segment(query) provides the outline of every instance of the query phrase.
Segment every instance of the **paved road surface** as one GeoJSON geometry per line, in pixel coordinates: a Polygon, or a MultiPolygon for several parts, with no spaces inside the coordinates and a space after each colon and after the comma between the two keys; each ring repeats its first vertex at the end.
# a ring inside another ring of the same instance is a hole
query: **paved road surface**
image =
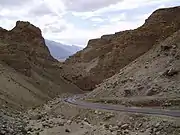
{"type": "Polygon", "coordinates": [[[66,102],[70,104],[78,106],[78,107],[82,107],[92,109],[98,109],[109,110],[121,112],[123,112],[138,113],[145,114],[158,115],[162,115],[176,117],[180,117],[180,110],[172,110],[156,109],[148,108],[132,107],[124,107],[118,106],[107,104],[96,103],[92,103],[84,101],[82,101],[78,100],[78,96],[73,96],[75,97],[70,97],[72,98],[65,99],[65,103],[66,102]]]}

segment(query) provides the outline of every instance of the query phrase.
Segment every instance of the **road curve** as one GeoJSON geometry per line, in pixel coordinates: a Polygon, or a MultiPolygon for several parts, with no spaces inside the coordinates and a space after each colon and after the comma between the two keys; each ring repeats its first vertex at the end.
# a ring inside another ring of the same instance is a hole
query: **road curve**
{"type": "Polygon", "coordinates": [[[160,115],[162,115],[174,117],[180,117],[180,110],[172,110],[156,109],[148,108],[132,107],[123,107],[107,104],[96,103],[92,103],[84,101],[77,100],[77,96],[69,98],[68,98],[64,100],[66,102],[73,105],[77,105],[75,106],[91,109],[97,109],[108,110],[120,112],[138,113],[143,114],[160,115]]]}

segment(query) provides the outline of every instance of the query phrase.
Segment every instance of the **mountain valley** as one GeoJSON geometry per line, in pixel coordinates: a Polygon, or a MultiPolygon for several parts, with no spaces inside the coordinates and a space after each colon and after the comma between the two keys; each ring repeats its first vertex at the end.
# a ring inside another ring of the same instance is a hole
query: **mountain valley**
{"type": "Polygon", "coordinates": [[[29,22],[17,21],[15,27],[10,31],[0,28],[0,135],[180,135],[180,36],[180,7],[178,7],[164,8],[154,11],[141,27],[136,29],[119,32],[111,35],[105,35],[98,39],[90,39],[86,48],[82,49],[71,46],[72,51],[67,53],[67,49],[62,47],[62,52],[54,46],[55,42],[46,40],[43,37],[40,29],[29,22]],[[127,111],[130,110],[144,110],[144,113],[136,111],[127,111]],[[64,62],[57,61],[62,58],[67,58],[64,62]],[[52,56],[51,49],[55,49],[54,56],[52,56]],[[153,113],[159,110],[165,114],[153,113]],[[106,104],[110,108],[104,108],[106,104]],[[168,111],[172,115],[167,115],[168,111]],[[115,110],[117,107],[119,111],[115,110]]]}

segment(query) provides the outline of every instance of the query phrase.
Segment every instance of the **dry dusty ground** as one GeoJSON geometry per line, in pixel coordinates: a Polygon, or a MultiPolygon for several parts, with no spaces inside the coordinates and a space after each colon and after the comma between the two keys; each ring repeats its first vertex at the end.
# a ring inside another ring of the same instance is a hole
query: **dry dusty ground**
{"type": "Polygon", "coordinates": [[[157,116],[137,114],[126,113],[114,112],[99,110],[93,110],[81,108],[76,107],[63,102],[62,97],[54,99],[47,104],[41,107],[37,108],[33,110],[29,110],[25,117],[25,121],[27,122],[26,133],[32,135],[38,135],[36,134],[43,135],[179,135],[180,131],[180,118],[176,118],[163,116],[157,116]]]}

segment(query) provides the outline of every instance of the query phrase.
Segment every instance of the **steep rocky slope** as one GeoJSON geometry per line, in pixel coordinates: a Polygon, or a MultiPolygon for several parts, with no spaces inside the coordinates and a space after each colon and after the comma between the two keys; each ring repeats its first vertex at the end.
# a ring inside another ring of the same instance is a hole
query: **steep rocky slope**
{"type": "MultiPolygon", "coordinates": [[[[99,110],[94,110],[81,108],[64,103],[64,97],[66,98],[73,95],[62,95],[38,108],[33,108],[24,114],[18,115],[20,114],[13,115],[1,110],[2,108],[6,110],[15,107],[20,108],[26,106],[31,106],[35,103],[36,105],[42,103],[47,99],[49,99],[57,94],[64,92],[63,90],[70,92],[72,90],[79,90],[66,82],[58,76],[63,73],[64,68],[61,64],[56,62],[47,51],[41,52],[44,56],[37,55],[36,53],[32,53],[35,59],[27,59],[32,57],[29,53],[28,48],[26,53],[23,52],[24,48],[21,51],[21,47],[12,47],[15,42],[11,42],[11,37],[8,31],[1,29],[2,37],[0,45],[2,49],[0,54],[8,57],[1,57],[0,66],[0,134],[12,135],[13,134],[23,135],[27,134],[54,135],[60,134],[67,135],[93,135],[159,135],[179,135],[180,131],[180,118],[176,118],[165,116],[136,114],[124,112],[115,112],[99,110]],[[28,68],[18,65],[24,63],[20,60],[24,60],[32,66],[28,68]],[[18,60],[14,61],[17,56],[20,59],[18,60]],[[9,47],[8,52],[5,48],[9,47]]],[[[137,106],[154,108],[179,109],[180,103],[180,31],[178,19],[176,20],[174,27],[170,27],[169,31],[173,33],[168,38],[162,37],[159,41],[154,43],[145,53],[122,68],[115,75],[99,84],[96,89],[88,94],[84,99],[95,102],[101,102],[113,104],[120,104],[119,107],[128,106],[137,106]],[[174,31],[171,30],[178,26],[174,31]]],[[[99,63],[97,58],[87,63],[81,63],[74,60],[71,59],[65,62],[65,67],[76,66],[70,73],[70,75],[74,72],[74,79],[79,79],[75,76],[80,73],[87,76],[89,76],[88,72],[99,63]],[[76,63],[80,63],[77,71],[76,63]],[[66,65],[69,61],[70,65],[66,65]],[[84,73],[80,70],[84,69],[84,73]],[[74,62],[75,61],[75,65],[71,64],[74,62]]],[[[34,45],[35,52],[40,49],[44,50],[36,44],[36,45],[26,41],[26,36],[24,40],[18,41],[19,45],[20,45],[30,48],[34,45]]],[[[173,8],[171,9],[166,9],[166,11],[175,13],[180,8],[173,8]]],[[[142,41],[144,42],[144,35],[142,35],[142,41]]],[[[160,21],[156,20],[153,24],[160,21]]],[[[147,32],[151,32],[150,28],[147,32]]],[[[148,42],[144,45],[149,45],[148,42]]],[[[87,54],[87,49],[84,50],[87,54]]],[[[169,19],[176,19],[174,17],[169,19]]],[[[162,23],[159,23],[160,27],[162,23]]],[[[140,43],[140,48],[142,47],[140,43]]],[[[47,47],[42,45],[42,47],[47,47]]]]}
{"type": "MultiPolygon", "coordinates": [[[[160,109],[165,112],[163,109],[169,109],[173,111],[180,109],[180,30],[179,30],[157,45],[152,47],[149,51],[132,62],[123,68],[116,74],[112,77],[106,80],[93,91],[86,94],[83,101],[88,100],[81,105],[85,106],[87,101],[100,102],[104,104],[114,104],[123,110],[124,106],[135,108],[138,106],[148,110],[149,112],[153,113],[153,109],[160,109]]],[[[41,135],[55,135],[61,133],[64,135],[72,134],[73,135],[114,135],[179,135],[180,131],[180,118],[160,115],[140,114],[139,113],[115,112],[108,110],[104,111],[100,110],[85,109],[82,107],[67,104],[62,102],[58,98],[55,100],[50,102],[43,107],[29,112],[30,115],[40,116],[44,116],[47,118],[41,117],[37,120],[31,120],[28,125],[31,134],[39,133],[41,135]]],[[[102,107],[102,105],[96,104],[96,106],[102,107]]]]}
{"type": "MultiPolygon", "coordinates": [[[[132,62],[123,68],[116,74],[112,77],[107,79],[101,84],[93,91],[88,94],[85,99],[92,102],[100,102],[104,104],[118,104],[118,107],[129,106],[133,108],[140,107],[158,109],[156,108],[167,109],[180,109],[180,40],[180,30],[173,34],[157,45],[152,47],[149,51],[132,62]]],[[[66,125],[56,128],[51,128],[44,131],[48,131],[48,133],[55,134],[60,130],[63,132],[67,129],[74,134],[82,135],[84,134],[105,135],[103,134],[112,135],[179,135],[180,131],[180,117],[173,117],[154,115],[146,115],[135,113],[111,112],[99,110],[94,110],[78,109],[73,106],[69,106],[66,104],[61,103],[52,110],[52,114],[61,112],[65,117],[74,116],[70,121],[70,125],[67,121],[68,126],[66,125]],[[65,108],[71,108],[72,111],[68,115],[65,110],[65,108]],[[81,129],[73,123],[80,123],[81,129]],[[89,124],[84,124],[84,121],[88,123],[89,124]],[[74,130],[75,125],[76,126],[76,130],[74,130]]],[[[41,135],[47,132],[40,132],[41,135]]],[[[32,127],[36,127],[36,123],[35,125],[32,127]]]]}
{"type": "Polygon", "coordinates": [[[86,97],[93,99],[97,101],[107,102],[119,104],[123,104],[133,106],[141,106],[162,107],[179,108],[180,104],[180,31],[176,32],[171,36],[166,39],[166,40],[155,46],[149,51],[122,69],[121,69],[119,73],[108,79],[92,92],[86,97]]]}
{"type": "Polygon", "coordinates": [[[174,7],[172,8],[164,9],[160,9],[154,12],[145,22],[142,26],[134,30],[129,30],[121,32],[118,32],[112,35],[103,35],[100,39],[96,39],[90,40],[86,48],[76,54],[65,61],[63,68],[63,76],[68,80],[74,83],[78,86],[84,90],[93,90],[96,86],[96,85],[100,83],[105,79],[110,77],[116,73],[121,69],[140,56],[159,43],[175,32],[180,29],[180,7],[174,7]]]}
{"type": "Polygon", "coordinates": [[[43,68],[45,66],[52,65],[52,63],[56,61],[50,54],[48,49],[45,45],[43,37],[42,37],[40,29],[32,25],[28,22],[22,22],[18,21],[15,27],[10,31],[3,31],[2,30],[0,40],[1,38],[1,48],[0,52],[1,56],[0,59],[20,72],[26,75],[27,76],[31,76],[32,72],[31,69],[36,65],[43,68]]]}
{"type": "Polygon", "coordinates": [[[72,92],[76,93],[80,91],[75,85],[68,83],[60,76],[60,70],[56,63],[59,62],[51,56],[49,51],[41,34],[41,30],[28,22],[24,22],[18,21],[13,29],[9,31],[5,30],[1,28],[0,31],[0,106],[1,106],[19,109],[39,105],[52,98],[56,96],[65,92],[72,92]]]}

